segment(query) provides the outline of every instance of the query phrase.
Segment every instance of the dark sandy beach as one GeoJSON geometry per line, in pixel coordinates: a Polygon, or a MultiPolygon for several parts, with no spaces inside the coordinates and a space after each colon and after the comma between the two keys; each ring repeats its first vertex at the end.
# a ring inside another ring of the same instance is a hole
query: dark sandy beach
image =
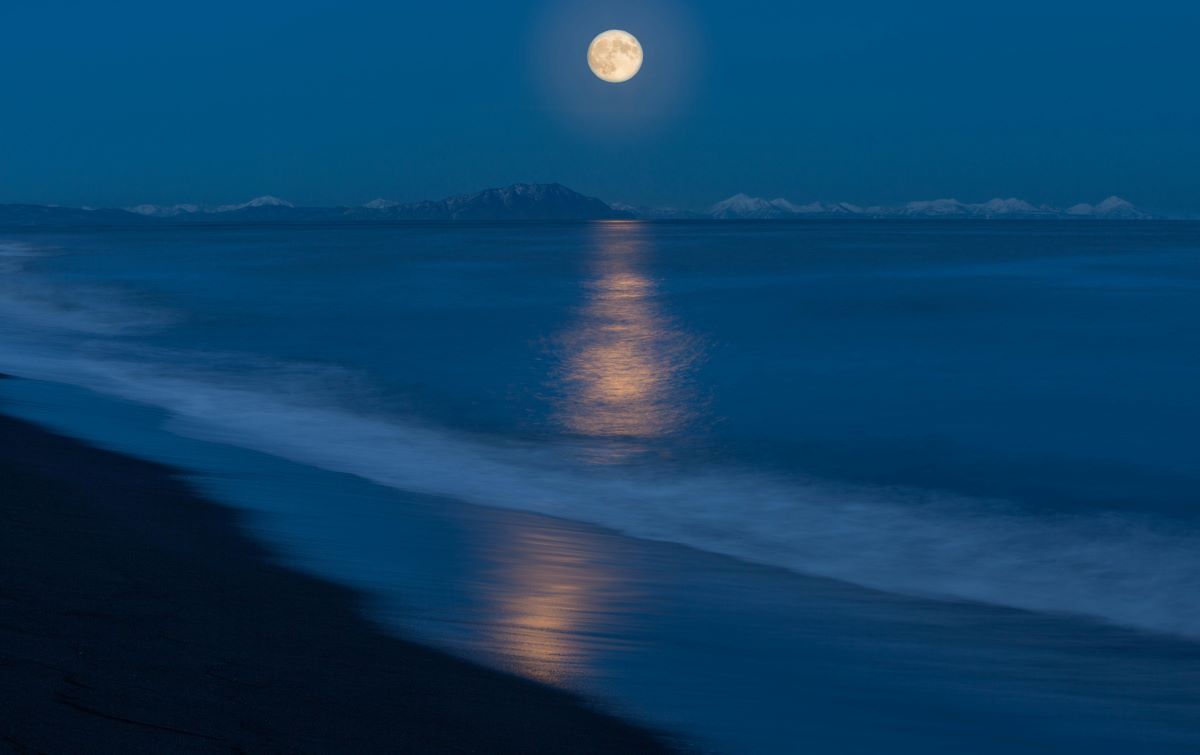
{"type": "Polygon", "coordinates": [[[0,415],[0,743],[17,752],[575,752],[641,752],[667,749],[653,734],[591,710],[570,695],[483,668],[383,634],[359,616],[353,593],[271,564],[264,551],[238,532],[233,512],[194,495],[168,468],[96,449],[0,415]]]}

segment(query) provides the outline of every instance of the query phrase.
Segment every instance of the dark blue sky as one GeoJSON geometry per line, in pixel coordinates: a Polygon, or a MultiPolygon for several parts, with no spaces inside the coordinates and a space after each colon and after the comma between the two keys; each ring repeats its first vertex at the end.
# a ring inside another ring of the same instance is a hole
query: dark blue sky
{"type": "Polygon", "coordinates": [[[374,197],[427,198],[519,181],[557,181],[610,200],[698,206],[736,193],[872,203],[947,196],[974,201],[1001,195],[1066,205],[1117,194],[1155,210],[1200,211],[1200,2],[962,2],[695,0],[362,2],[325,0],[176,2],[0,2],[0,200],[105,205],[189,201],[219,203],[271,192],[302,204],[360,203],[374,197]],[[583,61],[586,45],[595,32],[623,27],[640,37],[648,56],[641,75],[623,86],[592,78],[583,61]]]}

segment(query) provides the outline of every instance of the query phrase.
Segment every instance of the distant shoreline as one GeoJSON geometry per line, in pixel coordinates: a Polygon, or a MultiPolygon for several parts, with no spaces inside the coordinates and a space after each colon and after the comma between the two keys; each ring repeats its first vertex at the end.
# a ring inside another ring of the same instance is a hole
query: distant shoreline
{"type": "Polygon", "coordinates": [[[242,203],[213,206],[191,203],[168,205],[143,204],[122,208],[99,208],[10,203],[0,205],[0,226],[75,225],[159,225],[165,222],[192,225],[265,223],[318,224],[322,223],[379,224],[422,222],[518,222],[628,220],[655,221],[951,220],[1095,220],[1116,221],[1173,219],[1146,211],[1115,195],[1095,205],[1080,203],[1064,209],[1011,197],[971,203],[948,198],[908,202],[903,204],[862,206],[846,202],[797,204],[781,197],[770,200],[739,193],[702,210],[610,203],[553,182],[549,184],[514,184],[440,199],[403,203],[380,198],[359,206],[300,206],[268,194],[242,203]]]}
{"type": "Polygon", "coordinates": [[[0,529],[0,603],[4,604],[0,657],[0,739],[20,751],[206,752],[235,750],[253,752],[660,752],[668,747],[648,731],[591,710],[576,697],[387,636],[359,616],[355,594],[270,563],[265,552],[238,531],[234,512],[198,497],[167,467],[100,450],[0,414],[0,515],[6,523],[0,529]]]}
{"type": "Polygon", "coordinates": [[[139,219],[128,222],[90,218],[67,222],[22,223],[7,221],[0,212],[0,231],[14,234],[67,231],[144,231],[264,228],[423,228],[488,226],[507,227],[559,225],[583,225],[599,223],[627,223],[724,227],[729,226],[876,225],[919,226],[942,223],[961,226],[1022,225],[1057,227],[1183,226],[1200,224],[1200,219],[1161,217],[1145,219],[1036,217],[983,218],[973,217],[881,217],[867,216],[849,217],[827,216],[785,218],[706,218],[543,219],[437,220],[420,219],[364,220],[345,219],[192,221],[175,219],[139,219]]]}

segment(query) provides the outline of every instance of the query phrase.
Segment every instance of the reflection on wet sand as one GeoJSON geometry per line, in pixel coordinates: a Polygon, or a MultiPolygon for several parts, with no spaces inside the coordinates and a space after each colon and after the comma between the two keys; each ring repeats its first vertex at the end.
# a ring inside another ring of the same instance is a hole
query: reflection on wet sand
{"type": "Polygon", "coordinates": [[[689,370],[701,356],[698,342],[678,329],[658,307],[656,284],[641,271],[647,244],[642,225],[634,221],[616,221],[597,224],[592,278],[587,284],[588,296],[576,324],[560,339],[564,353],[559,382],[560,397],[557,418],[570,431],[587,437],[630,440],[660,438],[680,433],[694,416],[694,406],[685,389],[689,370]]]}
{"type": "Polygon", "coordinates": [[[605,639],[606,630],[620,621],[608,604],[621,583],[607,559],[597,558],[596,545],[570,528],[535,526],[504,529],[496,534],[496,548],[490,555],[496,560],[489,576],[495,582],[487,597],[495,614],[489,621],[492,633],[488,643],[503,659],[507,667],[515,673],[557,686],[575,687],[596,672],[591,668],[594,654],[615,642],[605,639]]]}

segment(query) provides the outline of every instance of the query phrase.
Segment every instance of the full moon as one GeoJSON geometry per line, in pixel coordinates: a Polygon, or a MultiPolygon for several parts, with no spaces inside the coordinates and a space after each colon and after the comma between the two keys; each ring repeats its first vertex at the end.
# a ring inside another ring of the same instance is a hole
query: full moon
{"type": "Polygon", "coordinates": [[[595,75],[606,82],[619,83],[627,81],[634,77],[640,69],[643,61],[643,53],[641,45],[633,35],[621,30],[608,30],[596,36],[589,46],[587,54],[588,65],[595,75]]]}

